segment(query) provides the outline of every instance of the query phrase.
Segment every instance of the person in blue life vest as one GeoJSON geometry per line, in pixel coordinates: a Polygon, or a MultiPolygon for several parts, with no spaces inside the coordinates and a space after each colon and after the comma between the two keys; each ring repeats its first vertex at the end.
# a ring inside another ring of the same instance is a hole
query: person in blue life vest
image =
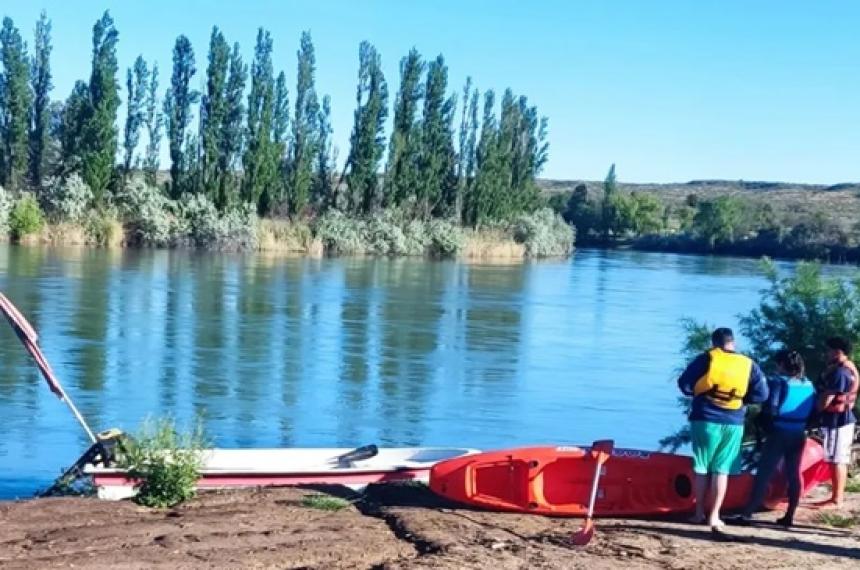
{"type": "Polygon", "coordinates": [[[734,332],[727,328],[717,328],[712,335],[712,348],[692,361],[677,380],[681,393],[693,397],[689,416],[692,447],[696,512],[691,522],[698,524],[707,522],[713,531],[721,531],[724,526],[720,512],[727,488],[729,475],[740,471],[740,454],[743,437],[746,404],[764,402],[769,394],[765,378],[758,365],[751,359],[735,352],[734,332]],[[710,486],[710,509],[706,519],[705,508],[710,486]]]}
{"type": "Polygon", "coordinates": [[[815,411],[816,395],[814,385],[804,376],[805,366],[801,355],[795,350],[781,350],[774,356],[778,372],[768,380],[769,396],[761,410],[761,423],[768,432],[758,464],[751,496],[742,514],[731,521],[737,524],[745,525],[750,523],[752,515],[762,504],[771,478],[780,460],[783,460],[783,471],[787,480],[789,504],[785,515],[775,522],[787,528],[792,526],[795,513],[800,501],[802,485],[800,466],[806,439],[805,430],[815,411]]]}
{"type": "Polygon", "coordinates": [[[833,337],[826,340],[827,354],[827,365],[820,377],[817,407],[819,414],[818,418],[824,441],[825,460],[832,465],[832,497],[819,506],[843,507],[845,486],[847,481],[847,468],[850,461],[856,421],[853,411],[860,385],[860,375],[855,365],[849,358],[852,351],[851,344],[845,338],[833,337]]]}

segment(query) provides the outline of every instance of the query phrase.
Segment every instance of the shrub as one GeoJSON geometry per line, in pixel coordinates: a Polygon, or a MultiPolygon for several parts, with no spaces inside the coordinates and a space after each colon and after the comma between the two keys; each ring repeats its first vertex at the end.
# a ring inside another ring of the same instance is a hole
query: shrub
{"type": "Polygon", "coordinates": [[[37,232],[44,226],[44,220],[42,212],[36,200],[32,194],[24,193],[21,197],[14,205],[9,215],[9,221],[8,221],[10,232],[13,238],[18,239],[26,235],[37,232]]]}
{"type": "Polygon", "coordinates": [[[433,255],[441,257],[452,257],[457,255],[462,249],[465,241],[465,237],[461,228],[454,224],[446,220],[434,219],[427,224],[427,231],[429,252],[433,255]]]}
{"type": "Polygon", "coordinates": [[[135,502],[150,507],[169,507],[188,500],[193,497],[203,459],[202,452],[205,446],[205,441],[200,423],[192,430],[181,433],[177,431],[174,421],[168,417],[155,422],[146,421],[137,435],[125,444],[119,459],[119,466],[129,471],[130,477],[138,481],[135,502]]]}
{"type": "Polygon", "coordinates": [[[570,255],[573,249],[575,230],[565,222],[563,218],[548,208],[544,208],[533,213],[520,215],[513,224],[514,239],[525,246],[527,255],[534,258],[551,257],[564,257],[570,255]]]}
{"type": "Polygon", "coordinates": [[[9,216],[13,206],[13,202],[10,196],[2,186],[0,186],[0,235],[6,235],[9,231],[9,216]]]}
{"type": "Polygon", "coordinates": [[[182,233],[187,235],[196,246],[205,248],[225,250],[229,249],[238,250],[255,248],[257,241],[257,219],[255,209],[250,205],[243,205],[220,215],[212,202],[202,194],[184,196],[180,203],[182,233]]]}
{"type": "Polygon", "coordinates": [[[302,506],[318,510],[327,511],[338,511],[350,506],[351,503],[347,500],[339,497],[321,494],[310,494],[302,497],[302,506]]]}
{"type": "Polygon", "coordinates": [[[337,254],[357,254],[365,252],[364,221],[359,219],[349,218],[338,210],[330,210],[317,220],[315,228],[316,235],[322,242],[327,252],[337,254]]]}
{"type": "Polygon", "coordinates": [[[122,212],[127,218],[132,229],[133,237],[141,243],[161,247],[168,246],[174,244],[180,236],[182,227],[179,220],[175,213],[176,205],[166,197],[162,193],[156,186],[147,185],[143,180],[133,180],[125,186],[117,198],[122,212]]]}
{"type": "Polygon", "coordinates": [[[89,187],[78,174],[72,174],[63,180],[57,177],[49,178],[46,182],[44,198],[44,204],[47,212],[58,221],[83,222],[93,201],[93,193],[89,187]]]}
{"type": "Polygon", "coordinates": [[[123,233],[123,228],[121,224],[117,219],[115,213],[105,212],[90,212],[85,223],[85,230],[87,235],[91,241],[100,246],[110,246],[118,244],[122,241],[123,233]]]}

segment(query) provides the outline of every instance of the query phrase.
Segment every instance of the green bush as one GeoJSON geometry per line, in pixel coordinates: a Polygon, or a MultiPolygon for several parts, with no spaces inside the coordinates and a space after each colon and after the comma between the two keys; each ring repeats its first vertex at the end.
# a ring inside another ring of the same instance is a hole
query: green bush
{"type": "Polygon", "coordinates": [[[206,444],[200,424],[192,430],[180,433],[172,419],[165,418],[155,422],[146,421],[137,435],[125,445],[119,459],[119,466],[128,470],[130,477],[138,481],[135,502],[146,506],[162,508],[169,507],[188,500],[195,495],[195,487],[203,461],[202,452],[206,444]]]}
{"type": "Polygon", "coordinates": [[[428,236],[429,253],[438,257],[451,257],[455,256],[462,250],[465,239],[464,233],[460,227],[446,220],[435,219],[426,224],[426,232],[428,236]]]}
{"type": "Polygon", "coordinates": [[[180,220],[176,213],[176,204],[167,198],[157,187],[148,185],[141,179],[130,181],[117,196],[121,211],[129,223],[134,239],[143,244],[159,247],[173,246],[181,236],[181,225],[180,220]]]}
{"type": "Polygon", "coordinates": [[[13,206],[13,202],[10,196],[2,186],[0,186],[0,235],[5,236],[9,231],[9,216],[13,206]]]}
{"type": "Polygon", "coordinates": [[[330,210],[317,220],[315,226],[315,232],[328,253],[347,255],[364,253],[366,249],[364,223],[361,219],[350,218],[338,210],[330,210]]]}
{"type": "Polygon", "coordinates": [[[82,222],[86,218],[93,201],[93,193],[89,187],[78,174],[72,174],[64,179],[53,177],[48,179],[45,186],[44,203],[46,210],[51,217],[58,221],[82,222]]]}
{"type": "Polygon", "coordinates": [[[44,226],[44,218],[38,203],[32,194],[24,193],[21,197],[14,205],[9,215],[9,221],[8,221],[10,232],[13,238],[18,239],[26,235],[37,232],[44,226]]]}
{"type": "Polygon", "coordinates": [[[513,224],[514,239],[525,246],[527,255],[533,258],[556,257],[567,257],[573,250],[575,235],[575,230],[565,222],[563,218],[548,208],[544,208],[533,213],[520,215],[513,224]]]}

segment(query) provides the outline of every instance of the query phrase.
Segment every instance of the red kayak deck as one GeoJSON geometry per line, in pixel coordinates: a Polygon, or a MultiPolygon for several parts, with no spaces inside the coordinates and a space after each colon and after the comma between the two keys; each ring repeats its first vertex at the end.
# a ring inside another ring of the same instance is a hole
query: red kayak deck
{"type": "MultiPolygon", "coordinates": [[[[431,469],[430,486],[434,492],[453,501],[491,510],[522,512],[553,516],[582,516],[586,514],[595,468],[595,461],[588,448],[568,447],[533,447],[489,452],[441,462],[431,469]]],[[[603,466],[595,506],[595,516],[636,516],[690,512],[694,508],[692,463],[689,457],[671,454],[615,448],[609,461],[603,466]]],[[[823,451],[817,442],[808,439],[801,466],[805,494],[830,476],[822,461],[823,451]]],[[[748,500],[752,486],[753,474],[745,473],[731,478],[724,507],[728,510],[743,508],[748,500]]],[[[785,497],[785,482],[778,473],[768,489],[767,502],[772,505],[785,497]]]]}

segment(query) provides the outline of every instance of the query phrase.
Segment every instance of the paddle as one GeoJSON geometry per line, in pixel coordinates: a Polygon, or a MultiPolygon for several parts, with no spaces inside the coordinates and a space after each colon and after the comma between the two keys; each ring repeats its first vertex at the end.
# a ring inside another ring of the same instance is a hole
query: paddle
{"type": "Polygon", "coordinates": [[[584,526],[572,534],[570,540],[574,546],[583,546],[588,544],[594,535],[594,530],[593,513],[597,495],[598,485],[602,466],[610,459],[614,446],[614,440],[600,440],[593,443],[591,449],[591,453],[595,460],[596,464],[589,503],[586,520],[584,526]]]}
{"type": "Polygon", "coordinates": [[[342,455],[338,456],[334,459],[338,466],[343,467],[351,467],[354,462],[368,459],[377,455],[378,453],[378,448],[375,444],[370,444],[355,449],[342,455]]]}

